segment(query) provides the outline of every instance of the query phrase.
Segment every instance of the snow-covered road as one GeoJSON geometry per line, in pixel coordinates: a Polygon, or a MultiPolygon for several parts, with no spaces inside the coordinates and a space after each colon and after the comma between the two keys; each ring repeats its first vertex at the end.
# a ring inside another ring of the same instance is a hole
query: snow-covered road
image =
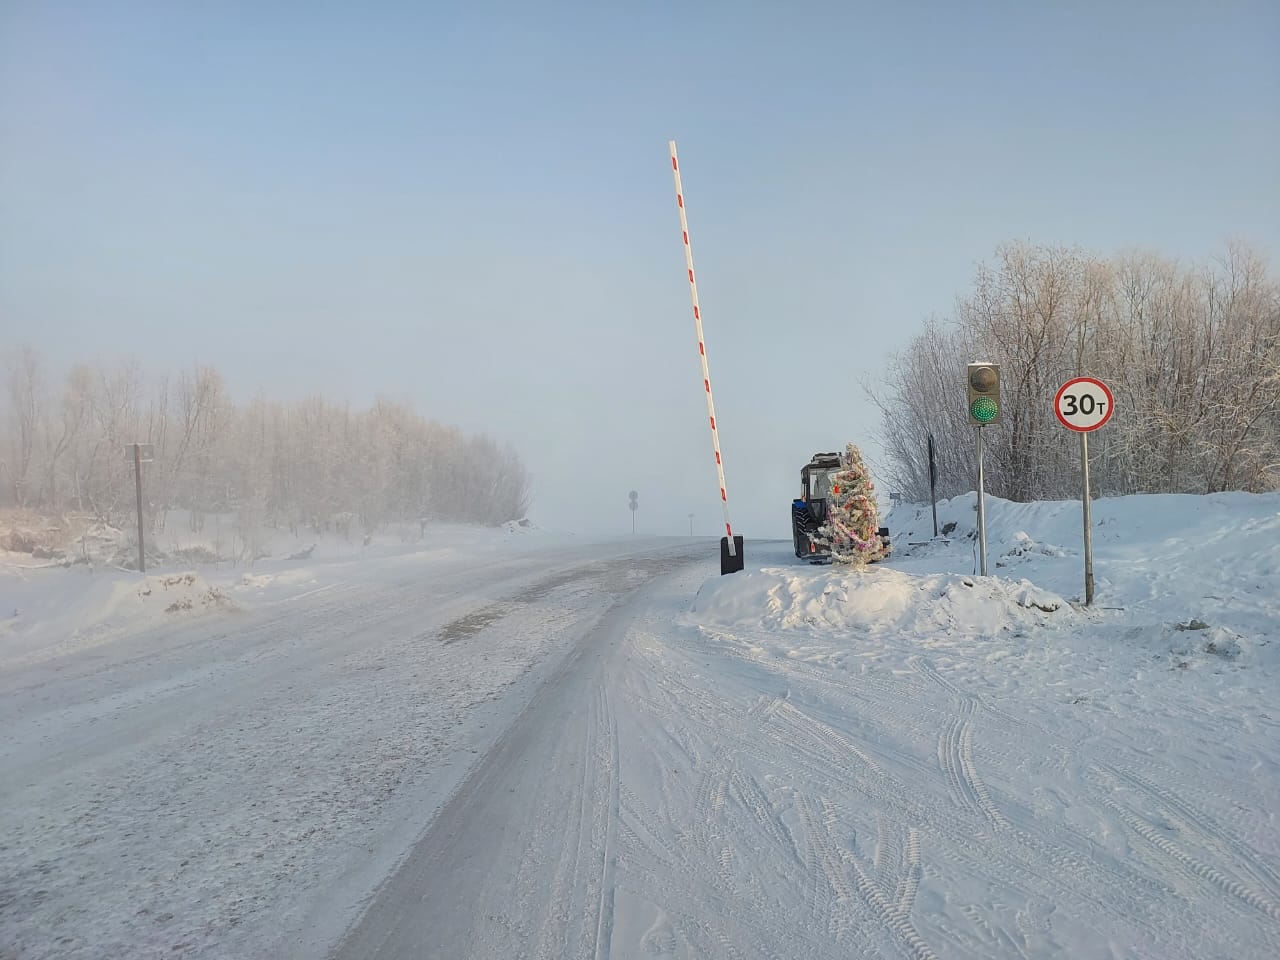
{"type": "Polygon", "coordinates": [[[0,816],[0,957],[625,958],[1258,958],[1280,953],[1280,495],[1128,498],[1095,504],[1098,604],[1089,610],[1069,601],[1080,580],[1078,504],[989,504],[992,577],[972,575],[971,499],[940,505],[941,519],[958,524],[949,542],[921,540],[919,512],[890,518],[901,544],[891,561],[860,572],[797,564],[786,544],[750,543],[746,572],[718,578],[710,542],[500,543],[258,574],[227,587],[228,604],[167,627],[76,629],[62,646],[23,623],[0,635],[0,816]]]}
{"type": "Polygon", "coordinates": [[[257,589],[268,577],[247,577],[213,613],[140,631],[76,631],[79,641],[12,653],[0,675],[0,956],[30,958],[319,956],[352,919],[362,897],[381,879],[540,684],[606,613],[651,578],[695,558],[705,577],[711,571],[708,546],[688,540],[553,548],[504,554],[500,549],[453,550],[318,567],[292,588],[257,589]]]}

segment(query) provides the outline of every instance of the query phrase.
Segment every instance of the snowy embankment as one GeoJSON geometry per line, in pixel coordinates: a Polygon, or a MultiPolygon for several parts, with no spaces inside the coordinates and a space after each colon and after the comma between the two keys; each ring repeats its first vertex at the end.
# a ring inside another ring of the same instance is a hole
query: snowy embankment
{"type": "Polygon", "coordinates": [[[799,566],[787,555],[744,576],[711,582],[696,604],[704,623],[767,629],[780,639],[829,643],[852,634],[891,636],[898,645],[916,637],[922,646],[937,650],[956,644],[986,659],[1001,659],[1063,633],[1104,642],[1114,663],[1147,670],[1157,666],[1214,671],[1253,664],[1280,667],[1280,545],[1280,495],[1221,494],[1207,497],[1164,495],[1099,500],[1093,506],[1095,595],[1093,607],[1082,606],[1084,575],[1081,512],[1079,502],[1017,504],[988,497],[988,578],[977,577],[976,519],[973,495],[938,504],[938,524],[951,532],[934,540],[929,507],[904,506],[888,516],[896,547],[889,563],[852,574],[839,567],[799,566]]]}

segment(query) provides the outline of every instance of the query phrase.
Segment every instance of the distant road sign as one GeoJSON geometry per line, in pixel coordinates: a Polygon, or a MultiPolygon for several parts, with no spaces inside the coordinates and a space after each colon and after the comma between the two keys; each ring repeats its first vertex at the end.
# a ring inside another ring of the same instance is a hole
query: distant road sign
{"type": "Polygon", "coordinates": [[[153,444],[148,443],[146,444],[128,444],[124,445],[125,458],[127,462],[135,462],[135,446],[137,449],[137,459],[143,462],[151,462],[154,458],[154,449],[153,444]]]}
{"type": "Polygon", "coordinates": [[[1054,408],[1057,418],[1065,427],[1076,432],[1085,433],[1096,430],[1108,422],[1114,411],[1114,398],[1108,387],[1100,380],[1090,377],[1079,377],[1068,381],[1060,387],[1055,397],[1054,408]]]}

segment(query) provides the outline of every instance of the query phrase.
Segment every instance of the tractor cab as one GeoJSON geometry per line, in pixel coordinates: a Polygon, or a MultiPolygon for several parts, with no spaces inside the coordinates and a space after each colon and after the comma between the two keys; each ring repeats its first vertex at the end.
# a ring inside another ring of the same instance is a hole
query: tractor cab
{"type": "Polygon", "coordinates": [[[825,453],[816,453],[801,470],[801,496],[793,501],[792,510],[793,536],[796,556],[818,562],[830,559],[829,547],[815,542],[814,538],[827,519],[827,500],[830,495],[833,477],[840,470],[840,455],[835,452],[825,453]]]}
{"type": "Polygon", "coordinates": [[[802,499],[807,502],[825,501],[830,494],[834,477],[840,468],[839,456],[835,454],[817,454],[801,471],[802,499]]]}

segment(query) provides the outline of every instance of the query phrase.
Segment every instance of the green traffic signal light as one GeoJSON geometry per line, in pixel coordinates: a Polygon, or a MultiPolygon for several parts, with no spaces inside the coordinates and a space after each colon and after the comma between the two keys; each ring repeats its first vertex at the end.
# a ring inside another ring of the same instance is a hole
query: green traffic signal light
{"type": "Polygon", "coordinates": [[[979,397],[973,401],[970,407],[970,413],[973,419],[983,424],[989,423],[996,418],[999,412],[998,402],[989,397],[979,397]]]}
{"type": "Polygon", "coordinates": [[[969,363],[966,374],[968,395],[968,416],[970,425],[981,426],[1000,423],[1002,419],[1002,408],[1000,402],[1000,369],[998,364],[989,362],[969,363]]]}

